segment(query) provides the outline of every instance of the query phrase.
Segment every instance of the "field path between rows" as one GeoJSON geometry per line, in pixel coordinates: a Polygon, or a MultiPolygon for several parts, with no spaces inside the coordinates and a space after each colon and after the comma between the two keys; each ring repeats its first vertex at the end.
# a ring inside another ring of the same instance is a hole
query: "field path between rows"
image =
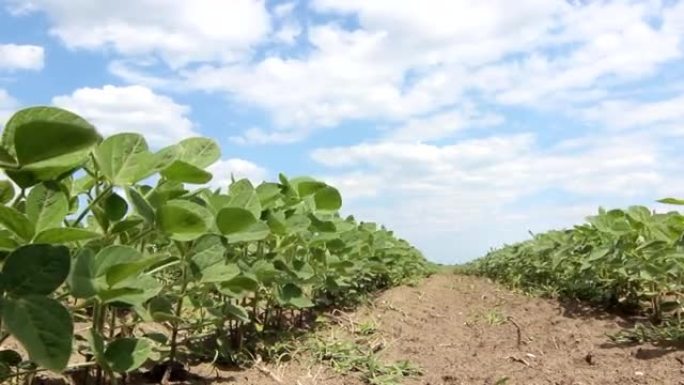
{"type": "MultiPolygon", "coordinates": [[[[404,379],[403,384],[445,385],[468,384],[577,384],[587,385],[622,384],[684,384],[684,351],[647,345],[635,346],[615,346],[605,335],[619,329],[626,321],[607,313],[588,310],[578,306],[563,306],[557,301],[531,297],[515,293],[485,279],[444,273],[430,277],[415,287],[404,286],[392,289],[375,298],[373,303],[345,316],[352,322],[361,323],[373,320],[377,325],[376,335],[383,341],[384,349],[379,353],[383,360],[408,360],[420,366],[424,373],[419,377],[404,379]]],[[[355,375],[342,375],[325,368],[292,363],[234,373],[221,382],[266,385],[279,383],[298,385],[325,384],[363,384],[355,375]]]]}

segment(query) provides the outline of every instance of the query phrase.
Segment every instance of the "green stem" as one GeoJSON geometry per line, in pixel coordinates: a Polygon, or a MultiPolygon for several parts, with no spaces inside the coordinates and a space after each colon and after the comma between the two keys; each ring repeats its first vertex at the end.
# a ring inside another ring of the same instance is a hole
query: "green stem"
{"type": "Polygon", "coordinates": [[[97,195],[77,218],[72,227],[76,227],[87,215],[96,204],[97,204],[113,190],[113,186],[111,184],[103,191],[97,195]]]}
{"type": "Polygon", "coordinates": [[[179,328],[178,319],[181,318],[184,299],[187,290],[188,282],[188,275],[187,262],[185,258],[186,251],[184,246],[179,242],[175,242],[176,246],[181,254],[181,277],[182,281],[178,299],[176,304],[175,315],[176,319],[172,322],[172,332],[170,342],[170,347],[169,360],[172,364],[175,361],[177,353],[177,341],[179,328]]]}

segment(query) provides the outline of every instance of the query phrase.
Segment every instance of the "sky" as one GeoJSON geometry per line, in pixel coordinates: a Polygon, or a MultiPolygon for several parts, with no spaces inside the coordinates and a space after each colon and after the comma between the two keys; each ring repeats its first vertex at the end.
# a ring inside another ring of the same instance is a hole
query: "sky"
{"type": "Polygon", "coordinates": [[[597,0],[314,0],[303,1],[245,0],[0,0],[0,126],[19,108],[32,105],[54,105],[72,110],[90,120],[105,136],[119,132],[142,132],[155,149],[192,136],[211,136],[222,146],[222,159],[212,167],[214,186],[227,186],[231,173],[257,182],[274,179],[280,173],[318,177],[340,188],[344,198],[344,213],[384,224],[421,249],[430,261],[458,264],[482,255],[492,248],[527,238],[532,233],[579,223],[601,206],[609,208],[641,204],[660,210],[670,209],[653,203],[658,198],[684,195],[684,0],[603,1],[597,0]]]}

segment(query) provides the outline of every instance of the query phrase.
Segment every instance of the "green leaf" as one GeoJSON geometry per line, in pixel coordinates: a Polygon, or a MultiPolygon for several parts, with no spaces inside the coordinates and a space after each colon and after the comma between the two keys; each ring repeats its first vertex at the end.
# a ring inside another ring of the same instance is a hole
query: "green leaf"
{"type": "Polygon", "coordinates": [[[672,198],[666,198],[658,200],[657,201],[657,202],[666,204],[679,205],[684,205],[684,199],[672,198]]]}
{"type": "Polygon", "coordinates": [[[100,250],[96,255],[89,249],[82,249],[77,256],[75,264],[69,277],[69,285],[73,296],[77,298],[90,298],[96,295],[103,301],[110,300],[112,296],[138,294],[147,287],[138,285],[141,279],[139,275],[143,269],[151,263],[152,259],[145,259],[139,251],[129,246],[113,245],[100,250]]]}
{"type": "Polygon", "coordinates": [[[0,350],[0,361],[10,366],[15,367],[19,365],[23,360],[20,354],[14,350],[9,349],[0,350]]]}
{"type": "Polygon", "coordinates": [[[332,211],[339,210],[342,205],[342,199],[340,194],[338,190],[330,186],[327,186],[319,190],[318,189],[314,195],[314,199],[316,206],[317,210],[327,210],[332,211]]]}
{"type": "Polygon", "coordinates": [[[147,339],[141,338],[119,338],[108,344],[104,354],[104,357],[113,371],[117,373],[127,373],[140,367],[149,357],[152,351],[152,345],[147,339]]]}
{"type": "Polygon", "coordinates": [[[24,240],[28,241],[34,236],[34,226],[28,218],[15,209],[7,206],[0,205],[0,224],[24,240]]]}
{"type": "Polygon", "coordinates": [[[9,176],[24,185],[39,181],[53,179],[71,170],[85,162],[91,150],[97,143],[101,139],[94,127],[82,118],[68,111],[53,107],[31,107],[19,111],[12,116],[5,126],[2,137],[2,145],[16,158],[21,170],[9,176]]]}
{"type": "Polygon", "coordinates": [[[182,200],[173,200],[168,202],[158,210],[157,214],[159,227],[165,232],[169,234],[172,239],[183,241],[193,240],[199,237],[209,230],[213,216],[207,209],[193,202],[182,200]]]}
{"type": "Polygon", "coordinates": [[[154,210],[150,204],[136,189],[130,187],[126,189],[127,195],[136,212],[142,217],[149,223],[154,223],[156,216],[154,210]]]}
{"type": "Polygon", "coordinates": [[[305,296],[301,288],[295,284],[289,283],[281,287],[278,294],[280,301],[284,304],[289,304],[297,308],[304,308],[313,307],[314,305],[309,298],[305,296]]]}
{"type": "Polygon", "coordinates": [[[85,299],[93,297],[97,294],[95,279],[96,278],[95,267],[95,255],[94,251],[88,248],[84,248],[80,250],[76,256],[74,265],[68,277],[67,283],[70,289],[70,293],[73,297],[85,299]]]}
{"type": "Polygon", "coordinates": [[[15,194],[14,188],[11,182],[6,180],[0,180],[0,204],[5,204],[9,202],[14,198],[15,194]]]}
{"type": "Polygon", "coordinates": [[[212,180],[212,174],[200,168],[188,163],[182,161],[176,160],[162,171],[161,175],[172,181],[194,184],[205,184],[212,180]]]}
{"type": "Polygon", "coordinates": [[[227,238],[229,243],[248,242],[253,242],[263,240],[267,238],[271,234],[270,227],[266,224],[262,222],[255,223],[245,230],[240,232],[228,235],[227,238]]]}
{"type": "Polygon", "coordinates": [[[115,222],[121,220],[126,214],[128,210],[128,205],[126,201],[120,196],[113,192],[104,200],[104,208],[107,218],[111,221],[115,222]]]}
{"type": "Polygon", "coordinates": [[[15,299],[5,298],[2,302],[2,317],[5,327],[24,347],[33,361],[45,368],[55,372],[60,372],[65,368],[72,353],[73,323],[69,311],[56,300],[42,296],[31,295],[15,299]]]}
{"type": "Polygon", "coordinates": [[[32,188],[26,200],[26,212],[29,219],[34,224],[36,233],[46,229],[51,228],[60,227],[69,210],[69,206],[67,198],[63,191],[59,190],[56,186],[49,186],[44,183],[41,183],[32,188]]]}
{"type": "Polygon", "coordinates": [[[182,141],[178,144],[178,160],[199,168],[205,168],[219,160],[221,154],[219,145],[213,140],[206,138],[197,137],[195,138],[189,138],[182,141]]]}
{"type": "Polygon", "coordinates": [[[244,231],[257,222],[257,220],[250,211],[242,208],[232,207],[227,207],[220,210],[217,216],[216,223],[219,230],[225,235],[233,234],[244,231]]]}
{"type": "Polygon", "coordinates": [[[79,228],[50,228],[42,231],[36,235],[33,241],[35,243],[46,243],[61,244],[88,240],[101,237],[102,234],[88,230],[79,228]]]}
{"type": "Polygon", "coordinates": [[[107,361],[104,356],[105,345],[104,342],[104,338],[98,331],[91,327],[86,335],[86,338],[89,343],[92,352],[95,358],[95,360],[103,369],[107,370],[111,370],[107,361]]]}
{"type": "Polygon", "coordinates": [[[45,295],[50,294],[60,286],[68,276],[70,267],[70,259],[69,250],[63,246],[54,246],[41,244],[23,246],[13,251],[7,258],[2,270],[5,288],[10,294],[17,295],[40,294],[45,295]]]}
{"type": "Polygon", "coordinates": [[[100,170],[112,184],[119,186],[125,186],[133,184],[150,176],[154,173],[157,161],[157,157],[148,150],[148,146],[143,136],[138,134],[130,133],[121,133],[109,137],[100,144],[95,151],[94,155],[100,170]]]}
{"type": "Polygon", "coordinates": [[[225,315],[232,319],[234,319],[245,323],[249,323],[250,319],[247,311],[244,307],[233,304],[229,302],[225,302],[222,309],[225,315]]]}
{"type": "Polygon", "coordinates": [[[226,264],[226,259],[224,255],[226,250],[219,236],[215,235],[206,235],[197,240],[191,252],[192,254],[190,258],[192,268],[195,273],[200,276],[199,281],[202,283],[211,283],[222,282],[233,278],[239,274],[240,270],[236,264],[226,264]]]}

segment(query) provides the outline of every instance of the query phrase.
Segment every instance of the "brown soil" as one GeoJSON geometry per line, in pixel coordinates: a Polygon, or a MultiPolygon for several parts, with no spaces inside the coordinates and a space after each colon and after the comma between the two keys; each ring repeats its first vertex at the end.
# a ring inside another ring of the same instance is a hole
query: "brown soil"
{"type": "MultiPolygon", "coordinates": [[[[405,385],[515,384],[532,385],[536,384],[567,385],[648,384],[684,385],[684,350],[647,345],[627,346],[612,344],[605,334],[619,330],[627,321],[607,313],[583,309],[579,306],[561,305],[556,301],[531,297],[511,292],[485,279],[443,273],[433,276],[415,287],[399,287],[388,291],[354,313],[340,315],[341,325],[318,333],[336,333],[336,329],[349,329],[344,320],[355,326],[372,319],[378,326],[375,336],[384,341],[384,349],[377,354],[385,361],[408,360],[422,367],[423,376],[403,380],[405,385]]],[[[344,385],[358,385],[364,383],[354,374],[337,374],[325,365],[313,364],[303,352],[293,362],[277,364],[273,363],[242,371],[221,371],[203,365],[192,370],[210,383],[268,385],[311,385],[315,384],[344,385]]]]}

